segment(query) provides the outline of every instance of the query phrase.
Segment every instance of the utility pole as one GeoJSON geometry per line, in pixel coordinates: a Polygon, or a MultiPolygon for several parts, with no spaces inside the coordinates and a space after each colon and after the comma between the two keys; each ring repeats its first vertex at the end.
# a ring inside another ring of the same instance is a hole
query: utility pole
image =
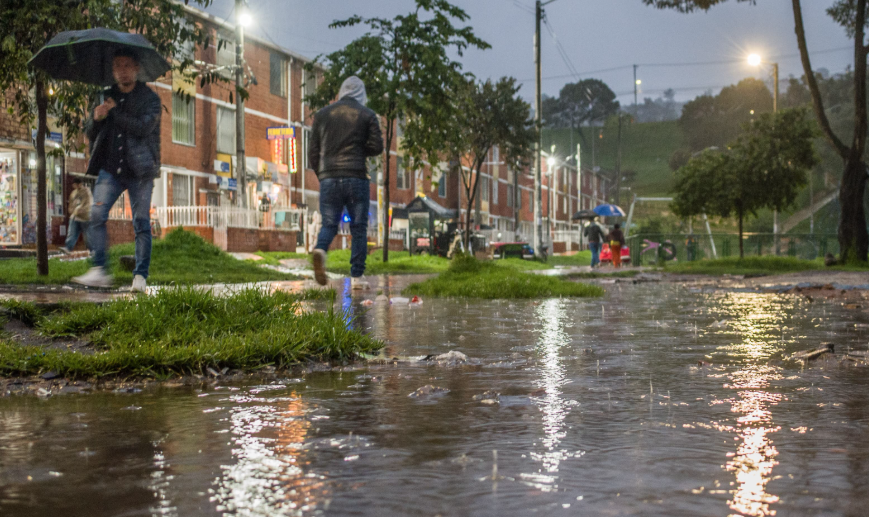
{"type": "Polygon", "coordinates": [[[240,92],[244,85],[243,77],[244,73],[244,25],[242,21],[242,15],[245,10],[244,0],[235,0],[236,24],[236,59],[235,76],[236,90],[235,95],[236,103],[236,146],[237,164],[236,168],[237,176],[237,205],[247,209],[246,167],[245,152],[245,125],[244,100],[240,92]]]}
{"type": "Polygon", "coordinates": [[[636,110],[638,103],[638,88],[639,84],[637,78],[637,70],[639,65],[634,64],[633,67],[634,89],[634,106],[636,110]]]}
{"type": "Polygon", "coordinates": [[[540,257],[540,249],[543,244],[542,213],[542,173],[541,169],[542,135],[542,101],[541,78],[541,25],[543,14],[543,7],[556,0],[541,1],[535,0],[535,25],[534,46],[536,75],[535,82],[535,119],[538,132],[535,150],[535,161],[534,168],[535,180],[534,203],[534,232],[535,254],[540,257]]]}

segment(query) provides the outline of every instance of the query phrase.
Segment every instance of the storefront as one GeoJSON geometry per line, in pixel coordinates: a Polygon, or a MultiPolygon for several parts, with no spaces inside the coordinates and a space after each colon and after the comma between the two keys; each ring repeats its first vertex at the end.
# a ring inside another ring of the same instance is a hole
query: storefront
{"type": "Polygon", "coordinates": [[[21,244],[21,185],[20,162],[21,152],[0,149],[0,246],[17,245],[21,244]]]}

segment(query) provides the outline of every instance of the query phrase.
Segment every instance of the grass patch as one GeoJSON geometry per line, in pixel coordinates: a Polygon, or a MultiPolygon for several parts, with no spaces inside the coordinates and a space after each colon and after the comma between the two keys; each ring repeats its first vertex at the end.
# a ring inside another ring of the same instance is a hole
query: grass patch
{"type": "MultiPolygon", "coordinates": [[[[437,256],[430,256],[412,255],[405,251],[400,252],[390,251],[388,262],[384,263],[382,259],[382,250],[378,250],[367,256],[365,275],[398,274],[422,274],[441,273],[448,269],[451,260],[437,256]]],[[[326,269],[331,272],[350,276],[350,260],[351,250],[331,250],[327,256],[326,269]]]]}
{"type": "Polygon", "coordinates": [[[826,268],[820,260],[811,261],[788,257],[762,256],[761,257],[729,258],[683,262],[676,264],[667,264],[663,270],[670,273],[717,275],[729,274],[748,275],[765,275],[814,270],[846,270],[845,267],[826,268]]]}
{"type": "Polygon", "coordinates": [[[307,360],[342,360],[378,350],[383,344],[347,327],[340,314],[302,311],[300,299],[313,296],[313,292],[297,294],[249,289],[224,297],[187,287],[163,289],[155,295],[101,304],[76,304],[63,313],[42,314],[37,324],[39,331],[48,337],[88,339],[97,350],[91,355],[15,344],[7,340],[0,340],[0,375],[28,375],[51,371],[70,377],[142,376],[156,377],[207,372],[207,368],[253,370],[266,366],[285,367],[307,360]]]}
{"type": "Polygon", "coordinates": [[[524,273],[508,265],[502,265],[498,262],[480,262],[471,257],[456,257],[451,264],[449,270],[434,278],[408,286],[402,293],[438,297],[454,297],[495,299],[555,297],[560,296],[585,297],[601,296],[605,293],[602,287],[567,281],[560,278],[524,273]]]}
{"type": "Polygon", "coordinates": [[[591,263],[591,250],[584,250],[572,255],[568,255],[552,256],[548,257],[548,263],[554,266],[570,266],[574,267],[581,266],[589,266],[591,263]]]}
{"type": "MultiPolygon", "coordinates": [[[[295,276],[262,268],[250,262],[237,260],[197,235],[179,228],[167,234],[165,238],[153,240],[149,284],[181,284],[236,283],[295,279],[295,276]]],[[[63,262],[59,260],[49,260],[49,276],[37,276],[35,259],[21,259],[0,260],[0,284],[68,284],[73,276],[84,274],[90,266],[90,261],[63,262]]],[[[135,246],[132,242],[111,247],[109,265],[114,276],[116,285],[129,284],[132,280],[132,273],[122,269],[119,264],[120,256],[135,254],[135,246]]]]}

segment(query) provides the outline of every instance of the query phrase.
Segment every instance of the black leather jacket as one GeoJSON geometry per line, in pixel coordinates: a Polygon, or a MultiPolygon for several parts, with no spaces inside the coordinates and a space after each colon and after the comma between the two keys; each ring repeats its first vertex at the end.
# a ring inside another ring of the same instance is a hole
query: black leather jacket
{"type": "Polygon", "coordinates": [[[346,177],[368,178],[366,158],[382,154],[384,147],[382,134],[377,116],[374,112],[350,97],[346,97],[320,110],[315,114],[309,151],[309,167],[315,171],[319,179],[346,177]]]}
{"type": "MultiPolygon", "coordinates": [[[[91,159],[87,171],[88,175],[97,176],[106,159],[108,140],[106,121],[110,118],[117,127],[125,133],[126,143],[124,155],[130,171],[139,179],[153,179],[160,176],[160,136],[161,104],[159,96],[143,83],[138,82],[132,92],[128,95],[124,112],[116,108],[111,110],[107,118],[102,121],[94,121],[93,110],[85,123],[85,133],[90,142],[91,159]]],[[[115,84],[106,93],[107,97],[115,98],[120,92],[115,84]]]]}

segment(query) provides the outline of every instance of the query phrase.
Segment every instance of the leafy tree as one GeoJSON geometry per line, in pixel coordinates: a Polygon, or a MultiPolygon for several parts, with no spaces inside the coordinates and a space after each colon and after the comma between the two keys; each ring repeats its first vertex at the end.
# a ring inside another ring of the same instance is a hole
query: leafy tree
{"type": "MultiPolygon", "coordinates": [[[[841,25],[854,42],[854,79],[852,93],[854,97],[853,128],[849,144],[831,125],[816,76],[812,68],[806,39],[801,0],[791,0],[794,19],[795,32],[807,85],[811,94],[813,108],[817,122],[824,137],[844,162],[844,167],[839,196],[841,211],[838,232],[841,260],[845,262],[865,262],[869,253],[869,233],[866,226],[864,200],[867,178],[865,158],[866,139],[869,123],[869,114],[867,108],[867,57],[869,50],[865,38],[867,23],[867,0],[837,0],[826,12],[841,25]]],[[[653,5],[660,8],[671,8],[686,12],[697,10],[706,10],[727,0],[641,0],[647,5],[653,5]]],[[[754,3],[755,0],[736,0],[754,3]]]]}
{"type": "Polygon", "coordinates": [[[487,161],[490,150],[495,146],[499,147],[501,155],[509,165],[515,169],[528,161],[537,135],[531,115],[531,106],[518,95],[520,87],[513,78],[504,77],[494,84],[490,79],[481,84],[469,79],[453,88],[453,106],[456,119],[453,129],[447,136],[447,149],[453,164],[459,171],[467,201],[465,243],[466,249],[469,243],[472,209],[478,193],[482,166],[487,161]]]}
{"type": "Polygon", "coordinates": [[[684,105],[675,100],[675,90],[671,89],[666,89],[661,96],[656,99],[646,97],[640,105],[632,105],[625,107],[625,111],[631,114],[637,122],[657,122],[675,120],[679,118],[684,105]]]}
{"type": "Polygon", "coordinates": [[[741,126],[760,113],[771,112],[773,107],[772,95],[763,82],[752,78],[741,80],[738,84],[723,88],[717,96],[706,95],[700,96],[685,104],[679,122],[690,148],[696,152],[711,147],[721,147],[738,136],[741,126]]]}
{"type": "Polygon", "coordinates": [[[568,83],[561,90],[558,97],[548,97],[543,100],[542,107],[542,114],[545,127],[550,128],[567,128],[579,130],[580,137],[584,139],[581,129],[581,125],[603,120],[618,112],[620,105],[615,94],[606,83],[597,79],[586,79],[573,83],[568,83]]]}
{"type": "MultiPolygon", "coordinates": [[[[408,156],[411,168],[421,166],[425,158],[435,156],[444,149],[444,137],[453,123],[448,85],[456,84],[461,74],[462,65],[450,57],[453,52],[460,56],[469,47],[485,49],[490,46],[475,35],[471,27],[455,27],[454,22],[466,22],[469,18],[465,11],[444,0],[416,0],[416,9],[407,15],[399,15],[392,19],[355,17],[331,23],[330,28],[367,26],[368,32],[337,51],[318,58],[305,66],[309,74],[323,60],[327,66],[322,81],[306,100],[315,109],[326,105],[334,100],[344,79],[352,75],[360,77],[366,84],[369,106],[385,119],[384,207],[389,207],[391,166],[389,155],[395,137],[396,123],[402,124],[404,134],[400,144],[408,156]]],[[[386,236],[389,232],[388,209],[381,216],[386,236]]],[[[388,261],[388,246],[383,245],[383,260],[388,261]]]]}
{"type": "MultiPolygon", "coordinates": [[[[169,0],[131,0],[124,2],[109,0],[4,0],[0,5],[0,91],[11,92],[9,113],[18,117],[21,124],[30,127],[33,122],[37,123],[36,145],[37,161],[37,270],[40,275],[48,275],[45,137],[48,131],[47,122],[49,113],[55,117],[58,125],[65,130],[65,152],[78,147],[84,120],[87,116],[87,104],[100,87],[62,81],[53,81],[41,71],[28,67],[27,62],[54,36],[61,31],[86,29],[101,26],[117,30],[143,33],[162,55],[171,56],[184,44],[190,42],[201,46],[208,43],[208,33],[204,28],[185,24],[184,4],[169,0]]],[[[176,70],[183,70],[192,64],[192,57],[179,57],[175,62],[176,70]]],[[[212,0],[195,0],[201,6],[207,6],[212,0]]]]}
{"type": "Polygon", "coordinates": [[[744,124],[742,135],[725,151],[708,150],[693,158],[677,172],[672,208],[675,214],[682,217],[696,216],[705,213],[724,217],[737,216],[739,228],[740,257],[744,256],[742,239],[744,218],[748,215],[756,216],[761,208],[784,210],[793,204],[800,190],[806,183],[807,173],[819,162],[812,143],[816,128],[803,109],[792,109],[773,114],[764,114],[753,122],[744,124]]]}

